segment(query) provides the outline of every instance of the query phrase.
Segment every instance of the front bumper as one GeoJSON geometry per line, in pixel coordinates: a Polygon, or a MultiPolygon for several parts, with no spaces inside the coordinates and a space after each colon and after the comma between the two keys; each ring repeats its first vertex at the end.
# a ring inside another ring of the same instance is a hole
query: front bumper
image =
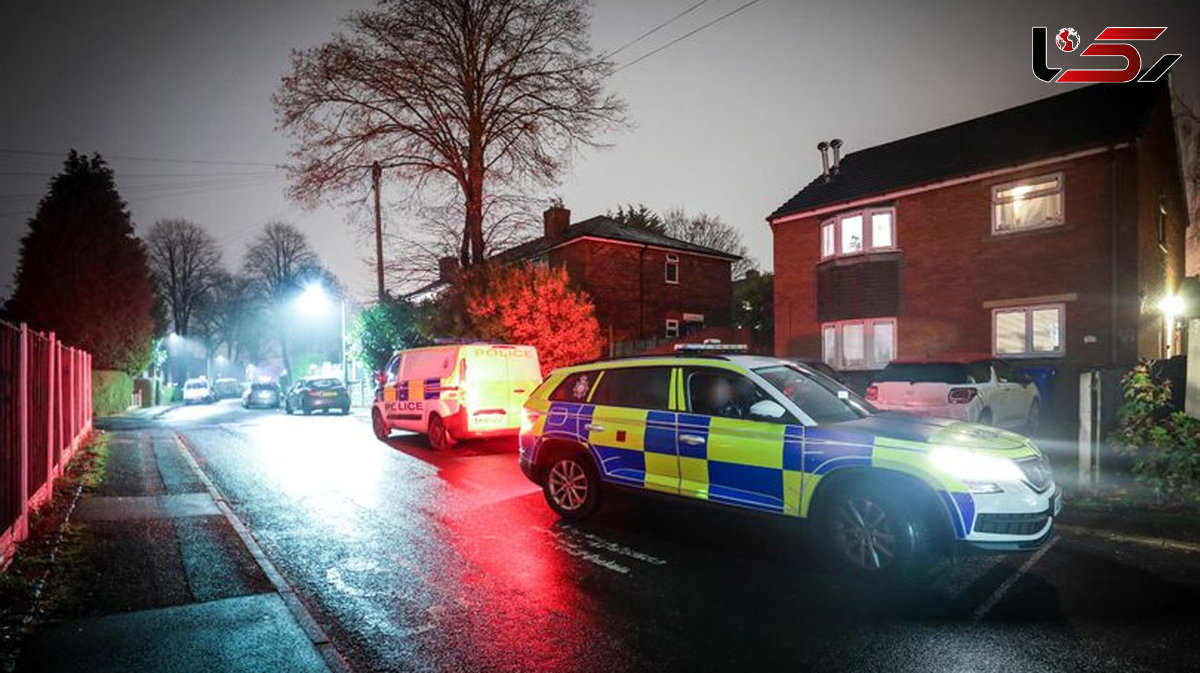
{"type": "Polygon", "coordinates": [[[971,530],[965,539],[957,541],[965,551],[979,553],[1000,553],[1030,551],[1042,546],[1052,535],[1054,521],[1061,515],[1062,503],[1062,488],[1052,483],[1044,492],[1009,493],[975,496],[976,510],[971,530]]]}

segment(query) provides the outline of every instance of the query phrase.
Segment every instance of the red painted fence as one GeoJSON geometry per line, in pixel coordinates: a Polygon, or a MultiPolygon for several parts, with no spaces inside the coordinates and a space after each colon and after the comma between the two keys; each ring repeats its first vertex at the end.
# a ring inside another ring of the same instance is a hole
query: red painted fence
{"type": "Polygon", "coordinates": [[[51,497],[54,479],[61,475],[66,464],[92,430],[91,354],[57,342],[53,333],[44,334],[0,321],[0,567],[7,563],[18,543],[27,537],[29,512],[51,497]]]}

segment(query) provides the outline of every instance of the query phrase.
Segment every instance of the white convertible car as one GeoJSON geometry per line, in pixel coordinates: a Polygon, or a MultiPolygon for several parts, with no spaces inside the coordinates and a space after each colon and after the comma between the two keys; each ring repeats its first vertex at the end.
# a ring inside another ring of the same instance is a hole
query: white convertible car
{"type": "Polygon", "coordinates": [[[1038,388],[1028,376],[1018,372],[1007,362],[987,356],[942,356],[917,359],[897,359],[887,365],[866,390],[866,399],[879,409],[928,416],[958,419],[1006,428],[1019,428],[1029,431],[1037,428],[1040,420],[1041,402],[1038,388]]]}

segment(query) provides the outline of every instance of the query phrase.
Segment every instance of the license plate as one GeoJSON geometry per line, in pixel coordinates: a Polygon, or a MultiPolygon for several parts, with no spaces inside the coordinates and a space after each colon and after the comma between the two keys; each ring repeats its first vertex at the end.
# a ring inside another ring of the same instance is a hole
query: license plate
{"type": "Polygon", "coordinates": [[[321,395],[324,397],[336,397],[338,393],[334,392],[323,392],[321,395]]]}

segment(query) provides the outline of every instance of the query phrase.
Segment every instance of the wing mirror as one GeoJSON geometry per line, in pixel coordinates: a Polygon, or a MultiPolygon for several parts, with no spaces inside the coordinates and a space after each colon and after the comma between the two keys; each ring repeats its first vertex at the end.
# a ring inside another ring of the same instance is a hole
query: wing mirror
{"type": "Polygon", "coordinates": [[[380,371],[375,373],[374,380],[377,385],[382,385],[386,383],[387,377],[385,372],[380,371]]]}
{"type": "Polygon", "coordinates": [[[772,400],[762,400],[752,405],[749,411],[751,416],[764,419],[773,420],[778,420],[783,418],[787,413],[785,408],[780,404],[772,400]]]}

